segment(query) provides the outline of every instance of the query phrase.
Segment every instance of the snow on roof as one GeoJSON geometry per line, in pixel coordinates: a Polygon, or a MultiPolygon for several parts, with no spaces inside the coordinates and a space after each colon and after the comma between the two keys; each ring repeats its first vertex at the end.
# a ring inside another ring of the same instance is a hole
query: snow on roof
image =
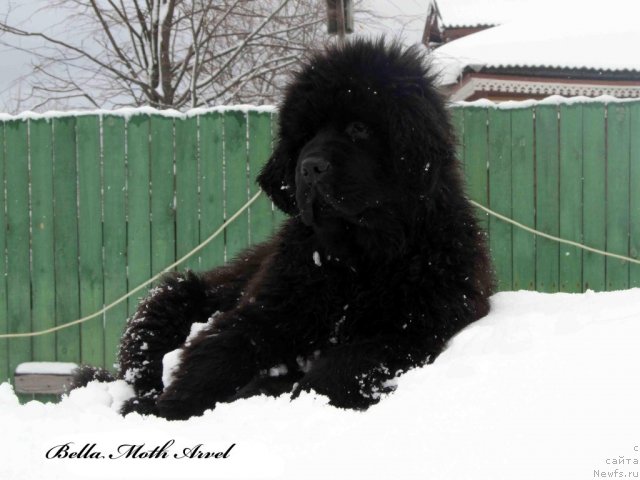
{"type": "MultiPolygon", "coordinates": [[[[517,20],[460,38],[437,48],[433,53],[434,70],[440,74],[440,82],[445,85],[457,82],[466,67],[478,70],[484,67],[528,67],[586,69],[610,71],[640,71],[640,23],[634,15],[616,15],[593,11],[575,18],[566,9],[549,18],[527,19],[517,20]]],[[[623,0],[611,0],[615,3],[623,0]]]]}
{"type": "Polygon", "coordinates": [[[624,16],[625,11],[632,9],[638,10],[637,0],[608,0],[604,3],[600,0],[427,0],[427,4],[437,4],[444,26],[451,27],[467,27],[483,25],[498,25],[510,21],[524,18],[541,13],[549,18],[556,15],[559,8],[574,13],[567,20],[580,21],[582,14],[586,12],[615,12],[624,16]]]}
{"type": "MultiPolygon", "coordinates": [[[[496,25],[512,19],[517,18],[518,14],[524,6],[532,2],[525,0],[431,0],[431,2],[437,4],[443,26],[450,27],[466,27],[482,25],[496,25]]],[[[547,0],[541,0],[542,3],[547,0]]]]}

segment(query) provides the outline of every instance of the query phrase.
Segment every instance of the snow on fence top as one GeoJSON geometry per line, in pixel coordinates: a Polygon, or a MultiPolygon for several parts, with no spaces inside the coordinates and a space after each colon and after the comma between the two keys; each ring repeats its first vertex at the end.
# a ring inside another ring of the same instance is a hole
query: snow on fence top
{"type": "Polygon", "coordinates": [[[486,99],[480,99],[472,101],[459,101],[450,103],[450,107],[454,108],[473,107],[504,109],[530,108],[540,105],[569,105],[595,103],[605,104],[614,103],[627,103],[640,102],[640,99],[624,99],[606,95],[595,97],[578,96],[572,97],[566,97],[558,95],[553,95],[540,100],[528,99],[530,100],[496,102],[486,99]]]}
{"type": "MultiPolygon", "coordinates": [[[[150,106],[136,107],[129,107],[112,110],[101,109],[89,110],[50,111],[41,113],[29,111],[14,114],[0,113],[0,121],[31,120],[94,115],[106,115],[123,117],[127,121],[131,116],[142,115],[157,115],[165,117],[184,119],[215,112],[240,112],[277,113],[277,107],[273,105],[256,106],[252,105],[230,105],[205,108],[197,108],[182,112],[172,109],[160,110],[150,106]]],[[[541,100],[531,100],[496,102],[485,99],[481,99],[469,102],[465,101],[452,102],[448,105],[452,108],[473,107],[504,109],[528,108],[540,105],[565,105],[589,103],[600,103],[604,104],[615,103],[640,102],[638,99],[622,99],[607,95],[592,97],[579,96],[573,97],[566,97],[554,95],[541,100]]]]}
{"type": "Polygon", "coordinates": [[[178,111],[174,109],[158,109],[149,106],[135,107],[128,107],[112,110],[101,109],[89,110],[49,111],[41,113],[30,111],[22,112],[16,115],[4,113],[0,113],[0,121],[48,119],[54,118],[83,116],[90,115],[108,115],[124,117],[126,121],[131,117],[137,115],[156,115],[173,118],[179,118],[183,119],[214,112],[255,112],[272,113],[276,111],[276,107],[271,105],[260,106],[252,105],[232,105],[230,106],[221,106],[201,108],[196,108],[183,112],[178,111]]]}

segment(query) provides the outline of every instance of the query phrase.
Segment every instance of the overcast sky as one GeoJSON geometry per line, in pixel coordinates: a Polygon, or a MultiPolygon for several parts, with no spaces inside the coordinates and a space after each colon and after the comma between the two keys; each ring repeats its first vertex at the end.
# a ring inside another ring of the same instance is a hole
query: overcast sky
{"type": "MultiPolygon", "coordinates": [[[[421,39],[429,0],[365,0],[365,7],[374,11],[384,17],[372,25],[363,26],[359,23],[356,15],[356,32],[362,34],[374,34],[383,33],[387,35],[399,35],[408,43],[418,43],[421,39]]],[[[50,3],[46,0],[0,0],[0,16],[4,17],[10,12],[10,18],[11,23],[27,30],[34,31],[45,31],[54,35],[68,35],[74,32],[60,31],[59,24],[65,17],[65,10],[46,9],[43,13],[40,9],[50,3]]],[[[0,57],[2,64],[0,71],[0,111],[7,110],[7,105],[13,105],[11,99],[16,93],[18,86],[19,78],[29,73],[32,57],[26,52],[0,46],[0,57]]],[[[28,49],[37,44],[37,40],[31,39],[21,39],[21,47],[28,49]]]]}
{"type": "MultiPolygon", "coordinates": [[[[25,29],[36,31],[51,30],[64,19],[64,11],[49,10],[45,13],[39,10],[49,2],[41,0],[0,0],[0,15],[3,19],[10,12],[10,20],[13,24],[25,29]]],[[[0,71],[0,109],[5,105],[6,98],[17,86],[17,80],[30,71],[31,57],[28,53],[0,45],[0,56],[2,67],[0,71]]],[[[25,49],[37,45],[37,41],[29,39],[19,39],[20,45],[25,49]]],[[[16,41],[15,36],[12,41],[16,41]]]]}

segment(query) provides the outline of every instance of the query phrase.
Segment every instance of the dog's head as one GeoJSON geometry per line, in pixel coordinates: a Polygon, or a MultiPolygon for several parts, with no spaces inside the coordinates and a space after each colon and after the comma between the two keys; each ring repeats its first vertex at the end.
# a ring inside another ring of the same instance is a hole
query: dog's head
{"type": "Polygon", "coordinates": [[[393,200],[394,189],[385,171],[383,159],[387,156],[386,145],[369,125],[362,120],[348,119],[333,122],[320,129],[300,150],[295,163],[295,191],[296,207],[304,223],[310,226],[322,227],[326,223],[338,219],[355,222],[368,210],[393,200]]]}
{"type": "Polygon", "coordinates": [[[453,156],[453,140],[443,102],[434,87],[422,52],[416,48],[406,49],[395,43],[388,44],[381,40],[356,40],[343,47],[332,47],[313,56],[295,76],[286,91],[279,117],[279,134],[274,152],[258,178],[260,185],[280,209],[291,215],[300,215],[304,223],[318,230],[335,229],[336,225],[350,225],[379,230],[381,224],[396,230],[405,228],[417,211],[425,207],[425,198],[434,193],[442,166],[451,163],[453,156]]]}

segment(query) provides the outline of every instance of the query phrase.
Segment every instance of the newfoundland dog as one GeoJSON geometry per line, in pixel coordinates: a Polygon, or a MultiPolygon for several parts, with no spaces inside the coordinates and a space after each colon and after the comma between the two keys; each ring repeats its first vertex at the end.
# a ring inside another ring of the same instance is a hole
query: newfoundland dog
{"type": "Polygon", "coordinates": [[[288,218],[271,240],[244,251],[229,265],[199,274],[189,272],[167,278],[144,299],[129,322],[121,342],[119,376],[131,383],[137,395],[123,407],[123,412],[136,411],[174,419],[187,419],[221,403],[260,394],[276,395],[312,391],[327,396],[333,406],[365,410],[393,388],[390,379],[411,368],[433,361],[454,334],[489,311],[488,297],[492,290],[492,270],[481,231],[465,195],[454,151],[455,140],[443,101],[434,86],[421,50],[383,41],[356,40],[342,47],[332,47],[310,58],[287,87],[279,116],[279,136],[272,155],[257,179],[263,190],[288,218]],[[179,361],[170,381],[163,379],[163,356],[179,347],[179,361]],[[193,323],[207,323],[198,333],[189,336],[193,323]]]}

